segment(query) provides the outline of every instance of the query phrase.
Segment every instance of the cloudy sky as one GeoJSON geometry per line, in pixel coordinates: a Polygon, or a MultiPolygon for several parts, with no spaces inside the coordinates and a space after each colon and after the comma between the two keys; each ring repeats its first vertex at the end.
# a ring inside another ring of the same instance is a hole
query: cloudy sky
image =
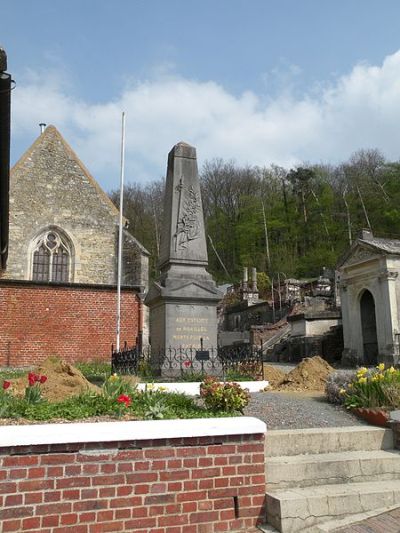
{"type": "Polygon", "coordinates": [[[39,123],[55,124],[105,190],[118,188],[119,174],[121,111],[127,114],[126,145],[126,177],[128,181],[145,183],[164,175],[168,150],[177,142],[183,140],[197,146],[199,162],[218,157],[246,164],[290,166],[306,162],[341,162],[359,148],[380,148],[389,159],[400,159],[400,2],[396,0],[32,0],[0,0],[1,44],[8,52],[9,70],[16,82],[12,97],[12,162],[16,161],[39,134],[39,123]]]}

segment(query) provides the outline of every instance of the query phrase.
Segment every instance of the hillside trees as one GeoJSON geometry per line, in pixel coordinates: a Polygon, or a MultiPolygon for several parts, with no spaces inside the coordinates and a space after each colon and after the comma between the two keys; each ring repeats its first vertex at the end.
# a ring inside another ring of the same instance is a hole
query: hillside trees
{"type": "MultiPolygon", "coordinates": [[[[240,277],[243,266],[254,266],[271,278],[279,272],[281,276],[308,277],[319,275],[324,266],[333,268],[339,257],[355,239],[359,230],[364,227],[371,228],[375,235],[400,238],[400,162],[387,162],[379,150],[360,150],[344,163],[337,165],[303,165],[289,170],[273,165],[269,167],[243,166],[219,159],[206,162],[200,173],[206,232],[209,249],[209,270],[218,281],[236,282],[240,277]]],[[[157,270],[164,184],[162,179],[144,186],[127,185],[124,214],[130,221],[130,232],[148,248],[152,255],[151,270],[152,277],[157,277],[157,270]]],[[[118,204],[118,195],[114,192],[110,196],[118,204]]]]}

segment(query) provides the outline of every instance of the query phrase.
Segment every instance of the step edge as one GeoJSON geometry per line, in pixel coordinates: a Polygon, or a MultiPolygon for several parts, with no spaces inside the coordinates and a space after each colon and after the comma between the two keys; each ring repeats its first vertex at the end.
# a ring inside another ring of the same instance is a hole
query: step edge
{"type": "MultiPolygon", "coordinates": [[[[366,485],[373,485],[370,492],[375,492],[381,488],[381,492],[389,492],[397,489],[400,493],[400,481],[398,480],[372,481],[360,482],[319,485],[315,485],[311,487],[305,487],[277,489],[266,491],[266,497],[271,497],[282,501],[284,493],[289,492],[292,494],[292,498],[286,498],[292,500],[316,497],[345,496],[360,493],[359,489],[366,489],[366,485]],[[340,487],[343,491],[344,487],[353,489],[350,491],[340,493],[340,487]],[[317,487],[318,489],[318,494],[312,494],[311,490],[317,487]],[[391,485],[397,483],[397,486],[391,487],[391,485]],[[338,493],[335,493],[335,489],[337,489],[338,493]],[[310,493],[306,494],[308,490],[310,493]]],[[[368,492],[361,491],[362,494],[367,494],[368,492]]]]}
{"type": "MultiPolygon", "coordinates": [[[[324,523],[319,524],[312,527],[318,527],[318,533],[333,533],[339,529],[343,527],[351,525],[355,525],[369,518],[375,517],[381,514],[386,513],[399,508],[400,504],[399,503],[395,504],[395,505],[376,509],[362,513],[356,513],[345,518],[340,519],[336,520],[330,520],[324,523]]],[[[308,533],[306,529],[304,533],[308,533]]]]}
{"type": "Polygon", "coordinates": [[[310,454],[306,454],[266,457],[266,464],[282,465],[283,464],[291,465],[296,464],[304,464],[330,462],[360,460],[368,460],[377,458],[373,456],[379,454],[378,459],[400,459],[400,450],[392,449],[366,450],[348,450],[340,452],[333,452],[310,454]]]}

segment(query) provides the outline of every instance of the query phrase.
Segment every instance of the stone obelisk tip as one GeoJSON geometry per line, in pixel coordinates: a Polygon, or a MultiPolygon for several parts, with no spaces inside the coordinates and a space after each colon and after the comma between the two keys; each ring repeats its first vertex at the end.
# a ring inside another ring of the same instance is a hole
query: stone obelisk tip
{"type": "Polygon", "coordinates": [[[174,157],[178,157],[192,159],[196,159],[196,148],[182,141],[178,143],[171,149],[171,150],[169,154],[169,158],[174,157]]]}

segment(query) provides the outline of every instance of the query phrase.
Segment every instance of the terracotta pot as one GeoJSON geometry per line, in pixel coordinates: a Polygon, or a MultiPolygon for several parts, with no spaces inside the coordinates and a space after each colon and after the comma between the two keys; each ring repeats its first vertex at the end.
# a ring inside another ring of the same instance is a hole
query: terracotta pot
{"type": "Polygon", "coordinates": [[[358,408],[353,408],[352,411],[355,415],[367,421],[369,424],[384,427],[388,427],[389,416],[389,412],[383,409],[377,408],[364,408],[360,407],[358,408]]]}

